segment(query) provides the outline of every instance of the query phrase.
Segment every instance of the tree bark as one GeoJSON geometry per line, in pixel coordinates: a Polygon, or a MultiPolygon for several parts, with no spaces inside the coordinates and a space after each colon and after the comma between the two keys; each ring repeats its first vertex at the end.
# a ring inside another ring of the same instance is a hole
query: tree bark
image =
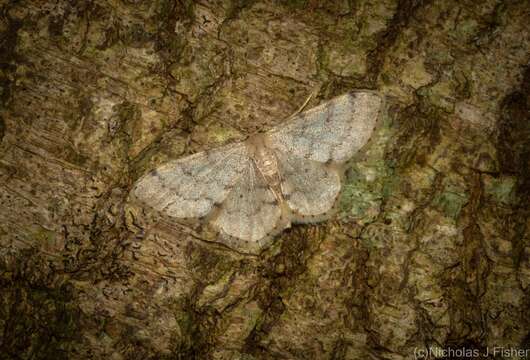
{"type": "Polygon", "coordinates": [[[529,5],[527,1],[237,1],[1,1],[0,24],[0,359],[400,359],[469,356],[471,351],[490,359],[530,356],[530,134],[529,5]],[[309,107],[353,89],[369,88],[385,94],[390,104],[384,126],[376,133],[365,158],[353,163],[343,188],[340,214],[325,223],[295,226],[279,235],[272,246],[258,256],[248,256],[197,238],[131,203],[128,197],[132,184],[143,174],[166,161],[243,138],[250,133],[280,124],[314,91],[309,107]]]}

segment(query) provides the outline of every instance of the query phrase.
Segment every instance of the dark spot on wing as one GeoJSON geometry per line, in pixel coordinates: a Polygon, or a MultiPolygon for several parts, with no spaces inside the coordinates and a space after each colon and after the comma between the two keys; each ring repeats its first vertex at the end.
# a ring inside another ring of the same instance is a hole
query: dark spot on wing
{"type": "Polygon", "coordinates": [[[156,170],[158,169],[153,169],[153,170],[149,172],[149,175],[152,177],[160,177],[160,175],[158,171],[156,170]]]}
{"type": "Polygon", "coordinates": [[[221,203],[214,202],[212,205],[212,210],[217,210],[221,209],[221,203]]]}
{"type": "Polygon", "coordinates": [[[271,199],[273,200],[267,201],[266,202],[267,204],[274,205],[278,205],[278,202],[276,198],[271,199]]]}

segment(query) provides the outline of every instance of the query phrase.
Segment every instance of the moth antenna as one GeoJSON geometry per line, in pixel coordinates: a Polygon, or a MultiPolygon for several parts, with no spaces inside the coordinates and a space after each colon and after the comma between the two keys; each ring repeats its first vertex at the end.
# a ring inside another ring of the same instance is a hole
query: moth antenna
{"type": "Polygon", "coordinates": [[[294,117],[303,111],[312,98],[316,95],[317,91],[315,88],[309,95],[304,102],[294,113],[290,115],[287,119],[290,119],[294,117]]]}

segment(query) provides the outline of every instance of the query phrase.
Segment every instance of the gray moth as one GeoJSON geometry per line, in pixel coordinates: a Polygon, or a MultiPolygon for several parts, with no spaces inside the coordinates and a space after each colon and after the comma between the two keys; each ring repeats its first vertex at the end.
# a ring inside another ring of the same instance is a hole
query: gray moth
{"type": "Polygon", "coordinates": [[[132,190],[132,195],[144,203],[171,218],[184,220],[199,219],[214,228],[218,234],[216,241],[240,252],[256,254],[271,243],[274,237],[293,223],[316,222],[329,218],[338,200],[342,185],[342,178],[348,161],[366,145],[373,133],[384,107],[384,98],[374,91],[360,90],[344,94],[307,111],[298,114],[268,131],[251,136],[244,141],[230,144],[168,162],[138,179],[132,190]]]}

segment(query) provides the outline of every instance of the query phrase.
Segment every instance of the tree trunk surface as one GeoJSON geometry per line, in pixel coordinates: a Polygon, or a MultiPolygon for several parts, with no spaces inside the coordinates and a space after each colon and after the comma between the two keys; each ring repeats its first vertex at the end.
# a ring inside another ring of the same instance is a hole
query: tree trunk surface
{"type": "Polygon", "coordinates": [[[244,1],[240,0],[198,1],[3,1],[0,7],[0,359],[374,359],[469,358],[478,353],[485,359],[522,359],[530,355],[530,68],[529,2],[523,1],[244,1]],[[129,193],[137,178],[167,161],[244,138],[248,134],[283,123],[313,93],[308,108],[353,89],[373,89],[387,96],[389,107],[383,126],[377,130],[366,157],[352,163],[344,182],[339,215],[318,224],[295,225],[276,237],[273,245],[255,257],[200,239],[130,202],[129,193]]]}

